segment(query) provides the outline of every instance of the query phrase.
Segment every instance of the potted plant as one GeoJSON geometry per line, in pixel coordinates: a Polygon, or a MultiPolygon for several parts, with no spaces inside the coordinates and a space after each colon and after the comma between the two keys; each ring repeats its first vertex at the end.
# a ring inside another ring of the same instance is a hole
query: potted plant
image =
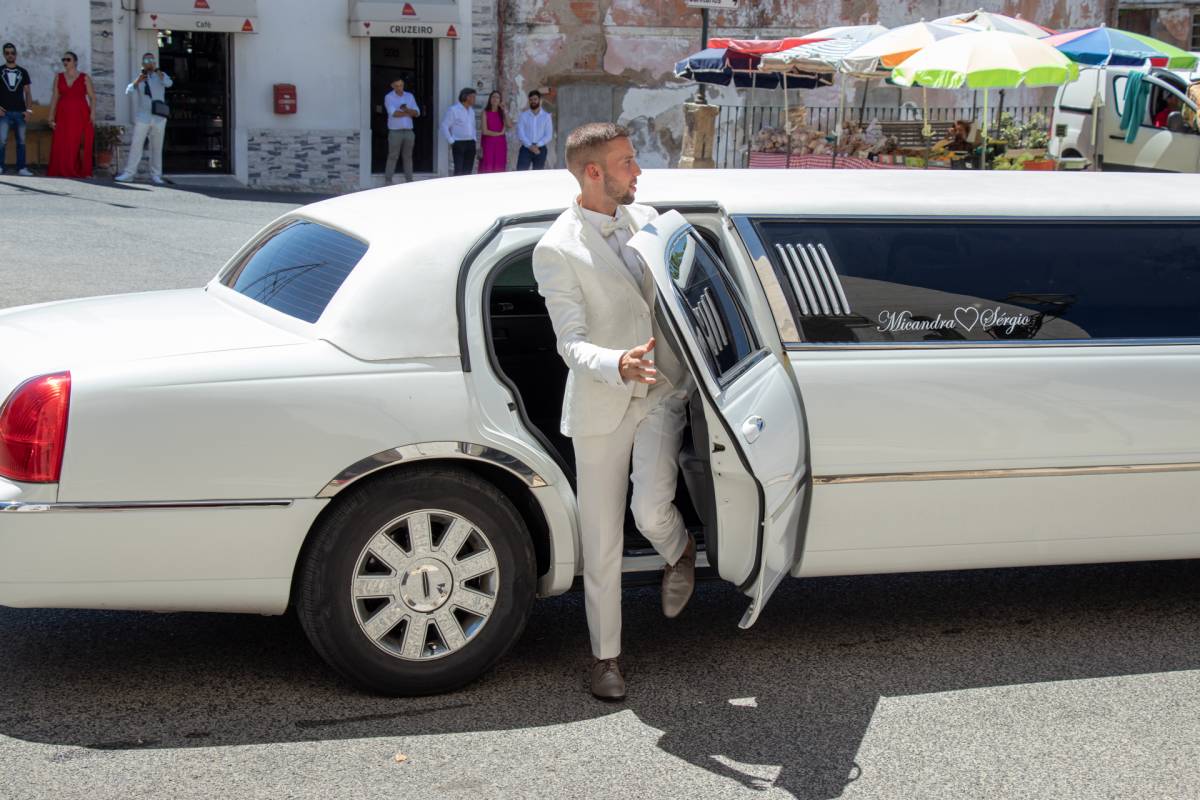
{"type": "Polygon", "coordinates": [[[116,125],[101,124],[95,126],[94,137],[94,143],[95,165],[100,168],[106,169],[111,168],[116,146],[122,141],[124,130],[122,126],[116,125]]]}

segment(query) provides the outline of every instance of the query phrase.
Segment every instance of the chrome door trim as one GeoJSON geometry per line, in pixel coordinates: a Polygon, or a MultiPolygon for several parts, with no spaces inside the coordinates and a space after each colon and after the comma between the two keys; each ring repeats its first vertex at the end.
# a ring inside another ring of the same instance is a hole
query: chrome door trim
{"type": "Polygon", "coordinates": [[[111,512],[157,510],[189,510],[202,509],[209,510],[255,508],[280,508],[292,506],[293,501],[289,499],[264,499],[257,500],[158,501],[84,502],[53,502],[45,503],[12,501],[0,502],[0,513],[97,512],[111,512]]]}
{"type": "Polygon", "coordinates": [[[400,462],[425,460],[439,458],[457,458],[486,462],[502,468],[519,478],[530,488],[544,487],[548,485],[544,478],[529,466],[515,457],[498,449],[468,442],[454,442],[440,441],[406,445],[382,451],[359,461],[345,469],[334,478],[317,494],[316,498],[331,498],[352,483],[368,475],[400,462]]]}
{"type": "Polygon", "coordinates": [[[1200,462],[1180,462],[1178,463],[1115,465],[1080,467],[1047,467],[884,473],[813,476],[814,483],[820,485],[878,483],[1003,478],[1061,477],[1128,474],[1152,474],[1200,471],[1200,462]]]}

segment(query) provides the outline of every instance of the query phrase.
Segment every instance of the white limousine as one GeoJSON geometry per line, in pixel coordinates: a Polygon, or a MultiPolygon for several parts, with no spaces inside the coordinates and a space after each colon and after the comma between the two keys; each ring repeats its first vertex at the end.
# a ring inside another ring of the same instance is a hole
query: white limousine
{"type": "MultiPolygon", "coordinates": [[[[255,235],[204,288],[57,302],[0,313],[0,605],[279,614],[294,606],[316,649],[348,678],[375,691],[407,695],[447,690],[480,675],[517,641],[535,598],[567,591],[580,571],[572,447],[557,431],[565,372],[530,266],[533,246],[577,190],[565,171],[440,180],[353,194],[297,209],[255,235]]],[[[1198,557],[1200,539],[1200,183],[1188,176],[848,171],[648,171],[637,197],[664,213],[632,241],[659,284],[662,304],[697,381],[680,466],[679,505],[704,548],[703,565],[747,594],[742,626],[752,625],[780,581],[792,577],[1198,557]]],[[[642,573],[662,566],[645,541],[628,531],[625,568],[642,573]]]]}

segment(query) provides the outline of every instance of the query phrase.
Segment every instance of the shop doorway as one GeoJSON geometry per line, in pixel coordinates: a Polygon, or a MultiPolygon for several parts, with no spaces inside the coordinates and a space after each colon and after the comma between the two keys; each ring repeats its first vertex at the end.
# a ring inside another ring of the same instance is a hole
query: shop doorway
{"type": "MultiPolygon", "coordinates": [[[[390,83],[398,77],[405,79],[407,92],[412,93],[422,114],[414,120],[415,143],[413,156],[414,172],[434,173],[434,145],[436,133],[434,114],[434,58],[436,39],[401,38],[371,38],[370,106],[371,110],[371,172],[383,174],[387,152],[387,120],[383,104],[384,97],[390,90],[390,83]]],[[[398,165],[397,172],[403,172],[398,165]]]]}
{"type": "Polygon", "coordinates": [[[231,153],[231,34],[223,33],[180,31],[164,31],[159,34],[159,58],[161,67],[175,81],[166,94],[171,111],[166,130],[163,154],[164,171],[168,173],[200,174],[227,174],[232,172],[231,153]]]}

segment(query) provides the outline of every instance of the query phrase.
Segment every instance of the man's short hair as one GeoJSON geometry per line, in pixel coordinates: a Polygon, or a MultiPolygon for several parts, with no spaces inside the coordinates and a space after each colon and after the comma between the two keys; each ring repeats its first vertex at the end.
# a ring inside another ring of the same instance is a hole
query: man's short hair
{"type": "Polygon", "coordinates": [[[18,50],[13,43],[9,42],[5,42],[0,48],[0,52],[10,49],[14,51],[14,53],[18,50]]]}
{"type": "Polygon", "coordinates": [[[142,54],[142,60],[144,60],[148,57],[153,58],[151,59],[157,60],[156,54],[152,52],[146,52],[142,54]]]}
{"type": "Polygon", "coordinates": [[[617,139],[630,137],[630,132],[626,127],[613,123],[587,123],[572,130],[566,139],[565,156],[567,169],[581,181],[586,164],[596,162],[607,144],[617,139]]]}
{"type": "Polygon", "coordinates": [[[528,93],[527,97],[530,98],[537,97],[540,99],[542,95],[539,90],[533,89],[528,93]]]}
{"type": "Polygon", "coordinates": [[[468,98],[477,94],[477,91],[473,88],[467,87],[469,88],[464,88],[459,92],[458,99],[460,103],[465,102],[468,98]]]}

